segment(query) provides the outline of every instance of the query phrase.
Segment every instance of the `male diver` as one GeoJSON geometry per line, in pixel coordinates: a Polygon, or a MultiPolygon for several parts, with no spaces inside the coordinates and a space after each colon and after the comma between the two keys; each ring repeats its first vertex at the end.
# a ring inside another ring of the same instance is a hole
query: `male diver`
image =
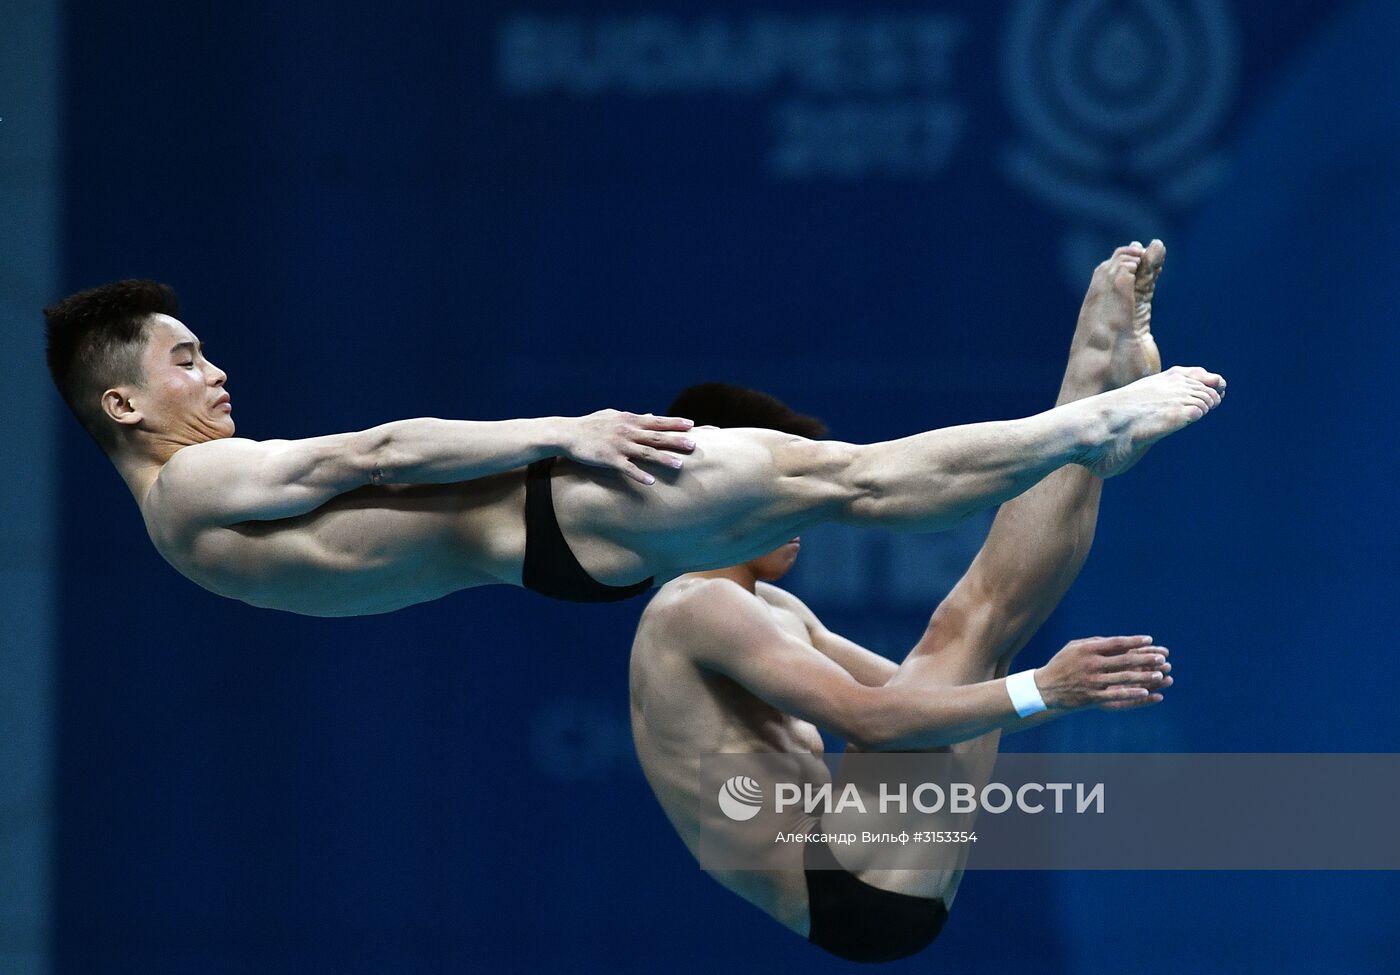
{"type": "Polygon", "coordinates": [[[49,368],[65,401],[116,467],[138,504],[151,540],[170,565],[207,590],[258,606],[324,617],[382,613],[479,585],[510,583],[563,599],[599,602],[631,597],[689,571],[741,564],[819,522],[836,521],[914,531],[943,530],[971,513],[1010,499],[1065,465],[1106,478],[1125,471],[1155,441],[1198,420],[1219,404],[1224,379],[1199,367],[1179,367],[1024,419],[968,424],[867,446],[815,440],[759,429],[691,429],[690,421],[605,411],[586,417],[484,422],[421,418],[386,423],[366,430],[298,440],[253,440],[236,437],[225,373],[204,356],[201,341],[180,319],[173,290],[150,281],[121,281],[68,297],[46,309],[49,368]]]}
{"type": "MultiPolygon", "coordinates": [[[[830,783],[818,725],[846,740],[853,751],[939,750],[954,753],[977,789],[991,776],[1000,736],[1084,708],[1128,710],[1159,702],[1172,682],[1166,650],[1142,635],[1071,641],[1043,667],[1008,677],[1011,662],[1066,592],[1089,553],[1103,480],[1084,465],[1067,465],[1000,507],[985,543],[970,568],[934,613],[923,636],[900,666],[829,631],[802,601],[772,584],[794,565],[800,540],[726,568],[685,575],[663,586],[645,610],[636,633],[629,670],[634,743],[645,775],[679,836],[698,857],[702,836],[747,870],[710,870],[717,880],[814,944],[849,960],[872,962],[899,959],[921,950],[939,934],[962,878],[968,846],[958,846],[944,869],[872,869],[842,864],[838,849],[822,843],[774,844],[771,831],[745,831],[723,817],[699,767],[701,759],[719,753],[786,753],[794,782],[830,783]]],[[[1079,402],[1156,373],[1161,366],[1150,330],[1151,297],[1165,252],[1157,242],[1121,248],[1096,270],[1078,320],[1058,404],[1079,402]]],[[[819,422],[752,390],[709,384],[684,391],[671,408],[698,422],[768,427],[813,439],[826,432],[819,422]]],[[[804,834],[811,825],[796,808],[787,827],[804,834]]],[[[911,847],[910,863],[928,864],[924,848],[911,847]]]]}

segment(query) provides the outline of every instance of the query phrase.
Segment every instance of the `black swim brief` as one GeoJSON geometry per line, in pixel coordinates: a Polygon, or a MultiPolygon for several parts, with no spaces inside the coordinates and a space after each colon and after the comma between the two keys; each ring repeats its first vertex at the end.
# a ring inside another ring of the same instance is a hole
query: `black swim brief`
{"type": "Polygon", "coordinates": [[[941,899],[919,897],[888,891],[866,884],[842,868],[826,844],[807,842],[804,850],[810,919],[809,942],[843,959],[859,962],[887,962],[907,957],[927,947],[939,934],[949,914],[941,899]]]}
{"type": "Polygon", "coordinates": [[[552,496],[551,477],[555,458],[547,458],[528,465],[526,486],[526,546],[521,580],[525,588],[556,599],[578,602],[614,602],[634,597],[648,590],[653,585],[653,577],[628,586],[610,586],[598,582],[586,573],[565,540],[556,517],[552,496]]]}

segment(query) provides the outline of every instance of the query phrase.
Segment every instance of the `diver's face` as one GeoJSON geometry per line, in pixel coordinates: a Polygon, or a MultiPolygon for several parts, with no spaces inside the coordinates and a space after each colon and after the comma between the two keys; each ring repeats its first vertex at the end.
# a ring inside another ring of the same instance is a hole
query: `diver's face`
{"type": "Polygon", "coordinates": [[[793,566],[800,550],[800,538],[794,538],[778,548],[756,559],[751,560],[748,564],[756,579],[767,582],[773,582],[785,576],[793,566]]]}
{"type": "Polygon", "coordinates": [[[229,396],[224,389],[227,375],[204,356],[201,342],[182,322],[168,315],[156,314],[146,324],[146,343],[142,358],[144,381],[130,393],[131,406],[141,414],[141,428],[169,440],[184,443],[194,443],[233,436],[235,428],[229,396]]]}

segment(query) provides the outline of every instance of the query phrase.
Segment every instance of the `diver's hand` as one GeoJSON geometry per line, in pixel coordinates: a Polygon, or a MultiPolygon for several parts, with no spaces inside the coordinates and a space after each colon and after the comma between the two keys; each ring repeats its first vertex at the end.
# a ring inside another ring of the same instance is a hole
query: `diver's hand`
{"type": "Polygon", "coordinates": [[[1160,702],[1163,698],[1162,691],[1172,684],[1166,648],[1153,645],[1149,636],[1119,636],[1115,637],[1095,637],[1071,641],[1044,666],[1035,671],[1034,680],[1048,708],[1063,711],[1094,707],[1110,710],[1124,710],[1160,702]]]}
{"type": "Polygon", "coordinates": [[[582,464],[615,469],[644,485],[654,484],[654,476],[639,467],[639,462],[677,468],[682,466],[682,455],[694,450],[694,440],[686,434],[694,424],[688,419],[642,415],[608,409],[583,417],[566,419],[560,446],[565,456],[582,464]]]}

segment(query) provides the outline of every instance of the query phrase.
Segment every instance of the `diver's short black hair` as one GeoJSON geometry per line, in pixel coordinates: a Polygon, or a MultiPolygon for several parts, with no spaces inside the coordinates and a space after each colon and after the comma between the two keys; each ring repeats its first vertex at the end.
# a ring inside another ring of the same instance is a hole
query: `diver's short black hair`
{"type": "Polygon", "coordinates": [[[145,337],[145,325],[152,314],[178,315],[179,307],[175,292],[167,285],[148,280],[126,279],[74,294],[45,308],[48,367],[58,391],[85,429],[104,450],[110,451],[117,441],[113,424],[105,421],[100,406],[101,393],[115,385],[140,383],[144,378],[141,358],[145,337]]]}
{"type": "Polygon", "coordinates": [[[769,394],[729,383],[711,382],[689,386],[680,392],[669,408],[668,415],[691,419],[697,425],[711,425],[719,427],[753,427],[770,429],[810,439],[821,439],[828,431],[827,426],[817,418],[799,413],[769,394]]]}

